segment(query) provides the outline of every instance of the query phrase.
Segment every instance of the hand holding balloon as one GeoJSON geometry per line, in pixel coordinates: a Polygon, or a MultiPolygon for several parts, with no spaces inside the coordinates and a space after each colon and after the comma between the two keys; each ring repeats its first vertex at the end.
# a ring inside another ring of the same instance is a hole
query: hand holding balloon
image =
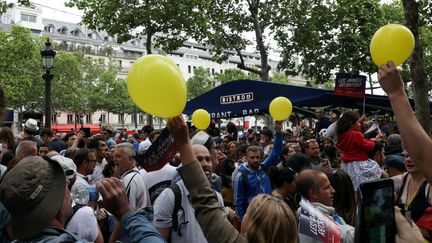
{"type": "Polygon", "coordinates": [[[285,120],[291,115],[292,111],[292,104],[290,100],[288,98],[284,97],[278,97],[274,99],[273,99],[269,107],[269,112],[273,119],[277,121],[281,121],[285,120]]]}
{"type": "Polygon", "coordinates": [[[195,127],[201,130],[205,130],[210,124],[210,116],[208,112],[206,110],[202,109],[196,109],[192,115],[192,121],[195,127]]]}
{"type": "Polygon", "coordinates": [[[398,66],[405,62],[410,56],[414,48],[415,40],[414,42],[414,37],[410,30],[406,27],[402,25],[396,24],[389,24],[382,27],[376,31],[372,38],[370,45],[370,50],[372,58],[374,63],[379,67],[384,64],[387,64],[388,61],[393,61],[397,67],[398,66]]]}
{"type": "Polygon", "coordinates": [[[127,86],[128,92],[134,103],[141,109],[149,114],[164,118],[171,118],[181,114],[185,107],[186,103],[186,85],[182,75],[176,64],[166,57],[161,55],[146,55],[133,64],[128,74],[127,81],[127,86]]]}

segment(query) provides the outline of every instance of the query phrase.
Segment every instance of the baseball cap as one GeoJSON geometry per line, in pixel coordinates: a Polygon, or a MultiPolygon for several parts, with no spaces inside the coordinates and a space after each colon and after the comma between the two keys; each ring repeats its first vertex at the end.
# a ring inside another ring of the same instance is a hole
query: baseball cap
{"type": "Polygon", "coordinates": [[[404,171],[406,170],[405,168],[404,157],[400,155],[393,154],[391,155],[387,155],[385,159],[385,163],[386,167],[391,167],[395,168],[400,171],[404,171]]]}
{"type": "Polygon", "coordinates": [[[202,131],[199,131],[198,133],[194,135],[191,139],[191,144],[199,144],[203,145],[209,149],[209,151],[212,144],[215,140],[215,139],[211,137],[211,136],[206,133],[202,131]]]}
{"type": "Polygon", "coordinates": [[[56,155],[51,157],[52,160],[56,161],[61,165],[63,169],[67,179],[71,180],[72,179],[76,176],[77,169],[76,165],[73,160],[64,156],[60,155],[56,155]]]}
{"type": "Polygon", "coordinates": [[[385,155],[390,154],[398,152],[400,152],[404,149],[402,147],[402,143],[401,136],[398,134],[390,134],[387,138],[387,142],[385,148],[385,155]]]}
{"type": "Polygon", "coordinates": [[[37,156],[30,156],[21,160],[10,172],[6,174],[0,186],[0,200],[12,216],[11,230],[12,236],[20,240],[28,239],[35,236],[48,226],[60,209],[63,201],[66,185],[66,179],[62,168],[58,162],[49,159],[47,160],[37,156]]]}

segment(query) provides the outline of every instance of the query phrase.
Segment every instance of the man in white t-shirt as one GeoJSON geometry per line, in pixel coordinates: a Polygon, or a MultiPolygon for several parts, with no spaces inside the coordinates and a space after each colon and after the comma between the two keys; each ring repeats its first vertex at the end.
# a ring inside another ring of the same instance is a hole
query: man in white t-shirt
{"type": "Polygon", "coordinates": [[[136,167],[134,158],[135,154],[132,144],[128,143],[122,143],[117,145],[114,151],[114,163],[122,181],[124,185],[126,193],[129,199],[130,204],[133,209],[137,209],[150,206],[150,199],[148,195],[148,191],[145,185],[144,180],[142,176],[136,167]]]}
{"type": "Polygon", "coordinates": [[[101,137],[96,137],[91,139],[90,139],[87,145],[88,150],[89,149],[93,149],[95,151],[96,159],[96,164],[93,172],[91,176],[92,181],[94,182],[100,179],[104,178],[102,172],[104,168],[108,163],[106,159],[105,158],[107,151],[108,153],[108,148],[103,138],[101,137]]]}
{"type": "Polygon", "coordinates": [[[152,126],[148,125],[147,125],[142,128],[142,132],[141,136],[144,140],[139,144],[138,153],[139,154],[143,154],[148,150],[152,143],[149,138],[150,133],[154,131],[154,129],[152,126]]]}
{"type": "Polygon", "coordinates": [[[168,163],[166,165],[159,170],[149,172],[145,172],[145,170],[140,170],[142,173],[146,187],[148,190],[149,195],[151,204],[153,205],[156,199],[161,193],[164,189],[170,186],[175,175],[177,174],[176,167],[172,166],[168,163]]]}
{"type": "MultiPolygon", "coordinates": [[[[164,238],[168,241],[180,243],[185,242],[196,242],[205,243],[207,241],[195,217],[194,209],[192,208],[191,203],[188,198],[189,193],[182,180],[175,183],[178,187],[181,194],[181,207],[177,214],[178,215],[177,222],[177,228],[173,230],[173,222],[172,215],[174,210],[175,200],[175,195],[172,189],[170,188],[165,189],[157,198],[154,204],[154,217],[153,221],[154,225],[159,231],[164,238]]],[[[193,150],[196,158],[201,164],[204,171],[211,171],[212,167],[210,154],[207,148],[203,145],[193,144],[193,150]]],[[[222,197],[215,190],[215,195],[217,195],[221,212],[225,212],[224,209],[222,197]]]]}
{"type": "Polygon", "coordinates": [[[82,185],[88,186],[91,182],[91,176],[95,168],[96,164],[96,155],[94,151],[93,150],[85,149],[79,149],[76,153],[74,157],[74,162],[77,167],[76,180],[72,187],[72,191],[79,186],[82,185]]]}

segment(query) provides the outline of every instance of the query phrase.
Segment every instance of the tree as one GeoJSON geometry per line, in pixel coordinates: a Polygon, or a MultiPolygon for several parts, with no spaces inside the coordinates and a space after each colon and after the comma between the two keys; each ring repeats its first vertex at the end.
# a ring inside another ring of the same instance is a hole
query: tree
{"type": "Polygon", "coordinates": [[[288,84],[290,83],[288,76],[285,73],[281,72],[274,72],[270,78],[271,81],[275,83],[288,84]]]}
{"type": "Polygon", "coordinates": [[[430,114],[428,94],[429,88],[427,82],[427,75],[425,69],[423,50],[423,44],[420,35],[421,27],[426,24],[426,16],[421,14],[426,12],[430,4],[425,1],[403,0],[402,2],[404,9],[404,14],[408,28],[412,31],[415,41],[415,45],[414,50],[411,56],[410,63],[411,78],[413,83],[414,97],[417,112],[416,114],[419,121],[422,126],[427,133],[431,135],[431,130],[432,126],[430,120],[430,114]]]}
{"type": "Polygon", "coordinates": [[[328,1],[304,0],[300,1],[287,1],[286,11],[283,21],[286,25],[280,25],[275,38],[282,49],[282,60],[279,65],[281,69],[291,71],[293,64],[293,56],[302,56],[302,63],[297,71],[303,73],[306,77],[314,80],[320,84],[333,79],[334,72],[346,72],[357,73],[362,72],[375,73],[377,69],[372,62],[369,53],[369,43],[372,36],[383,23],[382,14],[378,0],[350,0],[328,1]]]}
{"type": "MultiPolygon", "coordinates": [[[[65,4],[71,7],[76,7],[84,12],[82,22],[86,24],[89,28],[103,30],[107,31],[109,35],[117,37],[117,42],[122,43],[134,39],[138,41],[143,38],[145,45],[147,54],[153,54],[153,47],[159,47],[168,52],[177,49],[187,40],[186,31],[189,27],[191,22],[196,22],[196,16],[194,9],[200,0],[182,0],[184,1],[170,0],[163,1],[155,0],[147,0],[143,1],[129,0],[71,0],[65,4]]],[[[148,116],[148,124],[152,125],[153,121],[152,116],[148,116]]]]}
{"type": "Polygon", "coordinates": [[[265,36],[270,36],[274,28],[278,23],[282,8],[281,1],[277,0],[268,0],[264,1],[254,0],[221,0],[219,1],[207,1],[207,4],[201,10],[205,20],[197,23],[191,34],[195,39],[202,43],[211,45],[215,60],[220,62],[226,60],[231,56],[238,57],[239,61],[238,68],[254,73],[259,75],[262,80],[269,80],[269,72],[271,68],[268,63],[269,40],[265,36]],[[260,56],[261,64],[259,67],[253,67],[247,66],[244,55],[245,46],[253,44],[260,56]],[[253,32],[255,38],[254,43],[244,37],[245,33],[253,32]]]}
{"type": "Polygon", "coordinates": [[[215,87],[215,81],[208,70],[204,68],[199,67],[194,70],[194,75],[187,80],[187,85],[188,99],[192,99],[210,90],[215,87]]]}
{"type": "Polygon", "coordinates": [[[31,106],[41,100],[43,88],[35,89],[35,87],[43,87],[42,72],[42,63],[40,55],[40,52],[42,44],[40,40],[36,39],[31,36],[30,30],[16,25],[12,25],[11,32],[0,32],[0,84],[4,90],[7,101],[9,107],[17,109],[21,109],[28,106],[31,106]]]}
{"type": "MultiPolygon", "coordinates": [[[[16,5],[13,3],[8,3],[7,1],[3,0],[1,0],[0,3],[0,15],[1,15],[7,12],[9,8],[12,8],[16,5]]],[[[28,0],[18,0],[18,5],[21,6],[30,6],[30,1],[28,0]]]]}
{"type": "MultiPolygon", "coordinates": [[[[243,71],[237,68],[228,68],[230,69],[225,69],[223,73],[219,73],[214,76],[215,79],[217,84],[222,84],[233,81],[238,80],[247,79],[252,78],[249,76],[254,75],[251,73],[247,74],[243,71]]],[[[255,79],[257,77],[256,73],[255,75],[255,79]]]]}

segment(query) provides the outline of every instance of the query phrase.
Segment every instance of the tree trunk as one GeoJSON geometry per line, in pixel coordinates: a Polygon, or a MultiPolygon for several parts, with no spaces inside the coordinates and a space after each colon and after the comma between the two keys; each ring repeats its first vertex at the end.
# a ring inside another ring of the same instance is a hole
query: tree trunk
{"type": "MultiPolygon", "coordinates": [[[[146,44],[146,49],[147,55],[152,54],[152,38],[153,32],[150,25],[148,25],[147,33],[146,44]]],[[[149,114],[147,114],[147,125],[153,126],[153,116],[149,114]]]]}
{"type": "Polygon", "coordinates": [[[407,26],[412,32],[414,36],[415,41],[415,45],[414,50],[411,57],[410,64],[411,78],[413,83],[414,97],[417,118],[424,129],[430,136],[431,132],[431,126],[430,113],[428,99],[428,94],[427,79],[424,65],[423,54],[423,49],[422,44],[419,37],[419,3],[415,0],[403,0],[404,14],[407,22],[407,26]]]}
{"type": "Polygon", "coordinates": [[[269,75],[270,67],[268,64],[268,58],[267,49],[264,43],[263,36],[263,30],[261,27],[257,16],[254,16],[253,24],[254,26],[257,47],[260,53],[261,65],[261,73],[260,78],[265,81],[269,81],[269,75]]]}

